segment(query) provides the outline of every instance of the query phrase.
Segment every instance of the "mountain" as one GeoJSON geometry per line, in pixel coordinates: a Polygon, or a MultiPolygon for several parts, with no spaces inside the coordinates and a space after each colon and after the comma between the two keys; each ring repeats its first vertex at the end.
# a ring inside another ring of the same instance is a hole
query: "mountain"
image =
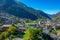
{"type": "Polygon", "coordinates": [[[55,14],[46,14],[51,18],[53,18],[55,14]]]}
{"type": "Polygon", "coordinates": [[[55,14],[54,17],[60,18],[60,12],[59,12],[55,14]]]}
{"type": "Polygon", "coordinates": [[[59,23],[60,19],[60,12],[56,13],[53,17],[53,20],[58,21],[59,23]]]}
{"type": "Polygon", "coordinates": [[[38,18],[43,19],[41,18],[46,18],[50,19],[50,18],[47,14],[40,10],[32,9],[34,8],[29,7],[21,2],[19,2],[16,0],[0,0],[0,13],[3,13],[4,12],[15,16],[20,18],[24,18],[33,20],[37,20],[38,18]]]}

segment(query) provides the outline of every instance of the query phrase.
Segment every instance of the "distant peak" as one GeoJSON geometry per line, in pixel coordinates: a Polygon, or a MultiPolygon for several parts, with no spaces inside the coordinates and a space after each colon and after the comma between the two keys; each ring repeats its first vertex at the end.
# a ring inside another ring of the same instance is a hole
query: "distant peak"
{"type": "Polygon", "coordinates": [[[60,12],[60,11],[58,12],[59,14],[60,12]]]}

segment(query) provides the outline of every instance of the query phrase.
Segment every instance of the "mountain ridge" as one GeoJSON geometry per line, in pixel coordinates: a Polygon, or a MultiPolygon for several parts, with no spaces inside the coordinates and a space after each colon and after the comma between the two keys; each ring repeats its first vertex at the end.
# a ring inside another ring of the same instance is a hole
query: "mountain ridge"
{"type": "Polygon", "coordinates": [[[8,13],[16,16],[21,18],[25,18],[33,20],[37,20],[39,18],[45,18],[43,17],[50,19],[50,18],[47,14],[42,11],[34,9],[30,7],[29,7],[21,2],[17,2],[14,0],[6,0],[5,5],[1,6],[0,7],[0,11],[4,11],[8,13]]]}

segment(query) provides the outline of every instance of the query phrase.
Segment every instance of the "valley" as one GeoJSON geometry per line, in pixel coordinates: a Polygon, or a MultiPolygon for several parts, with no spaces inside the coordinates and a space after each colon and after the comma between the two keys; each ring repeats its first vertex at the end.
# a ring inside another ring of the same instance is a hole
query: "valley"
{"type": "Polygon", "coordinates": [[[0,40],[60,40],[60,12],[55,13],[57,14],[51,15],[44,12],[45,11],[35,9],[31,7],[29,7],[23,3],[21,2],[19,2],[15,0],[7,0],[3,1],[5,0],[0,0],[0,40]]]}

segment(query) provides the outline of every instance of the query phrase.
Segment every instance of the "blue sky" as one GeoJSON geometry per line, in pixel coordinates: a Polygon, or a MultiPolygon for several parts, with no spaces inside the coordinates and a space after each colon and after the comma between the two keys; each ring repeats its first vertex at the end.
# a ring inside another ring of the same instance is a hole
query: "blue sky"
{"type": "Polygon", "coordinates": [[[60,11],[60,0],[18,0],[20,1],[28,6],[38,10],[41,10],[49,14],[54,14],[60,11]]]}

